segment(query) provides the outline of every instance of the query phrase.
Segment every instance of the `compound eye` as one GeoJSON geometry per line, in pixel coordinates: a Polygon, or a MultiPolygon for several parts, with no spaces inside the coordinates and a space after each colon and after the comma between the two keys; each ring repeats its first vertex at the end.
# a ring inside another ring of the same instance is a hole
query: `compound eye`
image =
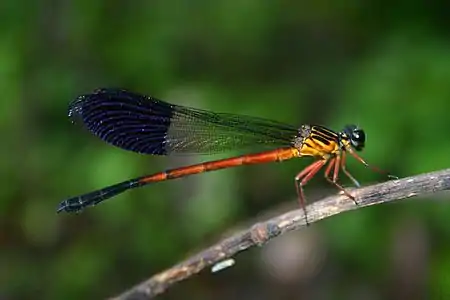
{"type": "Polygon", "coordinates": [[[353,147],[358,151],[362,150],[364,148],[365,138],[366,140],[365,132],[361,129],[354,129],[351,136],[351,142],[353,147]]]}
{"type": "Polygon", "coordinates": [[[353,131],[352,138],[356,141],[361,142],[365,142],[365,135],[364,131],[360,129],[357,129],[353,131]]]}

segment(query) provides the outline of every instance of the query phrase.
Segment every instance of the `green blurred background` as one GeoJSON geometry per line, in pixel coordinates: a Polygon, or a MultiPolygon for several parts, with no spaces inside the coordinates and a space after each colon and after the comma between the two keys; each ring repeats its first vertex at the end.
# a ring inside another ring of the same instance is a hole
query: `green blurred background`
{"type": "MultiPolygon", "coordinates": [[[[61,200],[123,180],[190,163],[221,157],[154,157],[135,154],[107,145],[78,126],[71,125],[67,117],[67,105],[78,95],[100,87],[122,87],[161,98],[174,103],[212,110],[265,117],[292,124],[319,123],[338,130],[348,123],[357,123],[367,131],[367,147],[362,155],[370,162],[401,177],[446,168],[450,165],[450,6],[448,2],[390,1],[266,1],[248,0],[82,1],[46,0],[36,2],[4,0],[0,5],[1,26],[0,51],[0,119],[2,139],[0,205],[0,299],[99,299],[115,295],[233,232],[236,228],[297,207],[293,176],[311,160],[306,159],[220,171],[164,183],[126,193],[78,215],[56,214],[55,209],[61,200]]],[[[367,208],[340,215],[276,239],[264,247],[240,254],[234,267],[213,275],[208,270],[171,288],[161,299],[446,299],[450,298],[450,205],[447,193],[367,208]]],[[[336,192],[319,176],[305,189],[310,202],[336,192]]],[[[364,185],[385,180],[351,160],[348,167],[364,185]]]]}

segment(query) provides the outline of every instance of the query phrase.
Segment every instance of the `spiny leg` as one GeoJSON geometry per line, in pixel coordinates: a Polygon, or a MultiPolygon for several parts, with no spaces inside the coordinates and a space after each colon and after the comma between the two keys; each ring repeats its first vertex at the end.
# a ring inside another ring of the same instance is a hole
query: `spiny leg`
{"type": "Polygon", "coordinates": [[[331,169],[334,165],[335,157],[334,157],[330,159],[324,173],[326,178],[327,176],[328,178],[328,175],[331,171],[331,169]]]}
{"type": "Polygon", "coordinates": [[[333,181],[335,183],[337,183],[338,178],[339,174],[339,169],[341,161],[341,156],[338,152],[338,155],[336,155],[336,159],[334,164],[333,181]]]}
{"type": "Polygon", "coordinates": [[[359,188],[360,186],[359,182],[353,177],[347,169],[346,166],[346,153],[344,150],[342,154],[341,164],[341,168],[345,175],[353,182],[355,186],[359,188]]]}
{"type": "Polygon", "coordinates": [[[326,180],[338,188],[343,193],[348,197],[353,200],[356,205],[358,205],[358,204],[354,196],[353,196],[342,186],[338,183],[339,167],[340,167],[342,162],[340,154],[337,154],[335,158],[331,159],[327,168],[324,175],[325,175],[326,180]],[[334,167],[333,178],[331,179],[329,175],[330,172],[332,167],[334,167]]]}
{"type": "Polygon", "coordinates": [[[303,187],[322,167],[326,164],[327,160],[320,160],[311,164],[301,171],[295,178],[296,188],[299,199],[300,206],[301,206],[304,212],[306,225],[308,226],[309,224],[307,216],[306,203],[304,194],[303,187]]]}
{"type": "Polygon", "coordinates": [[[388,178],[394,179],[398,179],[398,177],[394,175],[390,174],[386,171],[382,170],[375,166],[370,165],[352,149],[348,147],[347,151],[356,159],[367,167],[371,169],[373,171],[382,174],[387,175],[388,178]]]}

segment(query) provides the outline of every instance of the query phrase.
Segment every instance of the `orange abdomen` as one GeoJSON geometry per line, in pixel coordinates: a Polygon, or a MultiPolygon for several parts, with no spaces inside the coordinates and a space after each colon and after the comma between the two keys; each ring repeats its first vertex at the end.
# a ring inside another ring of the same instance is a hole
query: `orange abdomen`
{"type": "Polygon", "coordinates": [[[244,165],[265,163],[285,160],[300,156],[299,152],[296,148],[288,147],[254,154],[244,155],[232,158],[223,159],[209,162],[202,163],[165,171],[141,178],[138,182],[145,183],[154,182],[178,178],[195,174],[232,167],[244,165]]]}

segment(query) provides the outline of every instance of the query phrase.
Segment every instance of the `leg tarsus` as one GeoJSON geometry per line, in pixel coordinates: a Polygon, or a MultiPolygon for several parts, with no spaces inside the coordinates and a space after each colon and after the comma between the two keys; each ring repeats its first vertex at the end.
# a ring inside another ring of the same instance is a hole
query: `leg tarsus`
{"type": "Polygon", "coordinates": [[[367,167],[371,169],[371,170],[380,174],[386,175],[388,178],[393,179],[398,179],[398,176],[397,176],[390,174],[386,171],[378,168],[378,167],[370,165],[361,157],[356,153],[353,149],[349,148],[348,151],[352,156],[367,167]]]}
{"type": "Polygon", "coordinates": [[[328,161],[324,160],[320,160],[311,164],[301,171],[295,178],[296,188],[299,199],[300,206],[301,206],[304,212],[306,225],[309,226],[309,222],[307,216],[306,203],[304,194],[303,187],[325,164],[328,161]]]}
{"type": "MultiPolygon", "coordinates": [[[[335,186],[349,198],[353,200],[356,205],[358,205],[358,204],[354,196],[353,196],[342,186],[338,183],[339,168],[345,169],[345,151],[342,155],[342,160],[340,154],[336,155],[335,159],[330,160],[330,162],[324,175],[325,175],[326,180],[335,186]],[[332,166],[334,166],[333,178],[331,179],[329,175],[332,166]]],[[[350,178],[352,179],[353,178],[350,174],[350,178]]]]}
{"type": "Polygon", "coordinates": [[[336,182],[333,182],[333,180],[327,177],[326,176],[326,180],[335,186],[343,193],[349,198],[357,205],[358,205],[358,202],[357,202],[355,197],[348,192],[345,188],[336,182]]]}
{"type": "Polygon", "coordinates": [[[344,152],[342,153],[341,168],[344,173],[353,183],[358,189],[360,186],[359,182],[353,177],[347,169],[346,166],[346,152],[344,152]]]}

